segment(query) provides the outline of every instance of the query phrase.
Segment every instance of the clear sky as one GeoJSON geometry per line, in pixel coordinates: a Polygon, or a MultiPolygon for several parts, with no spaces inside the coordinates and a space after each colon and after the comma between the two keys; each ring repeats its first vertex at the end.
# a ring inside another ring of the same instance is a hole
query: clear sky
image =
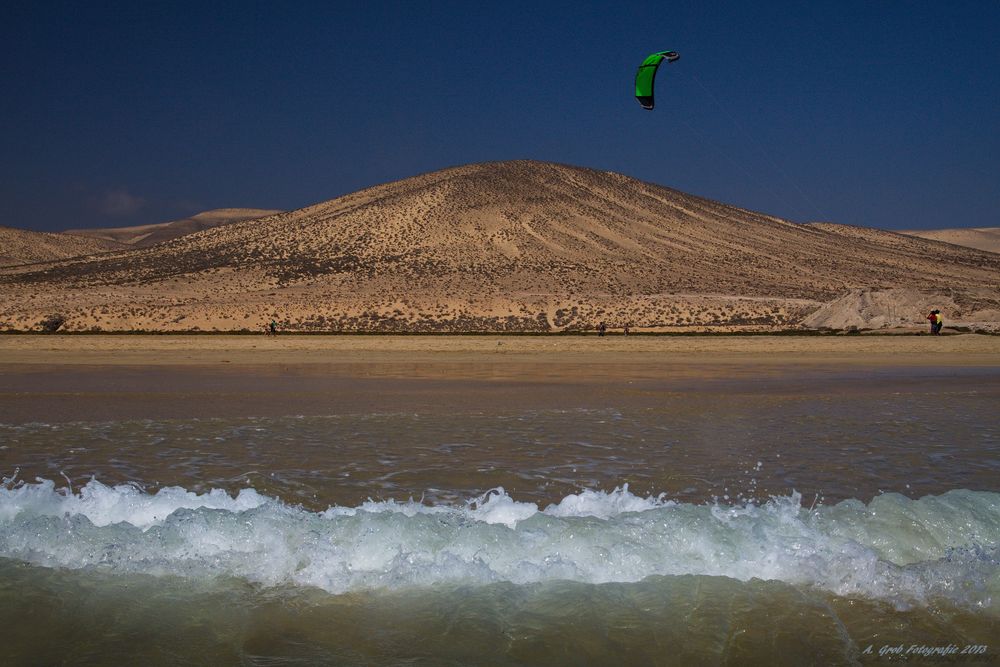
{"type": "Polygon", "coordinates": [[[0,124],[0,225],[42,230],[161,222],[217,207],[299,208],[372,185],[456,165],[482,161],[528,158],[608,170],[798,221],[822,220],[893,229],[1000,225],[1000,1],[673,2],[433,2],[56,2],[9,0],[0,7],[0,124]],[[644,112],[632,96],[635,68],[649,52],[676,49],[682,59],[663,68],[657,79],[657,109],[644,112]]]}

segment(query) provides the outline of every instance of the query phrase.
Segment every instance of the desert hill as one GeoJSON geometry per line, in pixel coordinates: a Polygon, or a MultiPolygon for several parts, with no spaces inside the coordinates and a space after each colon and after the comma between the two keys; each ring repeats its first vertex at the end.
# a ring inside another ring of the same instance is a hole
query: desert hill
{"type": "Polygon", "coordinates": [[[91,229],[73,229],[62,232],[67,235],[104,239],[136,247],[147,247],[163,241],[168,240],[207,229],[275,214],[279,210],[242,208],[223,208],[203,212],[187,218],[161,223],[127,227],[91,229]]]}
{"type": "Polygon", "coordinates": [[[0,266],[4,266],[52,261],[103,252],[108,250],[123,247],[119,244],[108,240],[67,237],[57,234],[30,231],[0,226],[0,266]]]}
{"type": "MultiPolygon", "coordinates": [[[[456,167],[370,188],[313,206],[191,234],[144,248],[0,273],[5,296],[0,304],[0,326],[24,329],[55,310],[65,316],[67,328],[132,329],[257,329],[264,320],[276,316],[284,328],[326,330],[555,330],[593,327],[599,321],[642,328],[790,326],[852,290],[916,289],[934,304],[940,290],[949,290],[981,309],[994,306],[1000,281],[1000,256],[887,232],[834,225],[802,225],[607,172],[541,162],[513,161],[456,167]]],[[[919,325],[922,312],[903,315],[919,325]]]]}
{"type": "Polygon", "coordinates": [[[980,228],[966,228],[906,231],[900,233],[956,245],[964,246],[995,253],[1000,253],[1000,227],[982,227],[980,228]]]}

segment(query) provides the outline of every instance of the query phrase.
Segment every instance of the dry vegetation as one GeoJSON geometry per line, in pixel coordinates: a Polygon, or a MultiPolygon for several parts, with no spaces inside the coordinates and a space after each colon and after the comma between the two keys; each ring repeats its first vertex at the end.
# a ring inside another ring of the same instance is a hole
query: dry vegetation
{"type": "MultiPolygon", "coordinates": [[[[57,313],[69,330],[258,330],[273,317],[283,329],[310,331],[542,331],[592,329],[599,322],[642,329],[765,329],[797,327],[852,294],[910,296],[892,324],[921,325],[925,302],[941,307],[947,294],[969,322],[990,322],[1000,310],[1000,255],[876,230],[835,225],[800,225],[610,173],[539,162],[517,161],[457,167],[371,188],[307,208],[217,227],[142,248],[0,271],[0,328],[30,330],[57,313]]],[[[830,312],[813,326],[833,326],[830,312]]]]}

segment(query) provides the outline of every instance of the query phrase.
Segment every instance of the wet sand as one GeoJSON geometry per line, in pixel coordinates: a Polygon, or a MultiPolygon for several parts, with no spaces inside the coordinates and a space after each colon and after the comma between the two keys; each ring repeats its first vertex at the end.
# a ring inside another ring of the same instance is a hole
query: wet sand
{"type": "MultiPolygon", "coordinates": [[[[608,336],[603,338],[595,336],[347,336],[105,335],[0,335],[0,367],[9,364],[102,365],[177,365],[226,364],[243,365],[346,364],[489,363],[504,362],[610,364],[645,364],[656,362],[712,364],[725,363],[765,364],[840,363],[862,366],[919,365],[1000,366],[1000,337],[971,334],[940,336],[608,336]]],[[[445,376],[455,369],[442,368],[445,376]]]]}
{"type": "Polygon", "coordinates": [[[9,423],[150,418],[239,417],[411,411],[595,408],[612,405],[655,406],[669,393],[764,391],[792,396],[818,388],[862,393],[933,384],[937,391],[979,383],[996,384],[1000,357],[1000,337],[969,335],[942,337],[709,337],[327,336],[129,336],[0,336],[0,422],[9,423]]]}

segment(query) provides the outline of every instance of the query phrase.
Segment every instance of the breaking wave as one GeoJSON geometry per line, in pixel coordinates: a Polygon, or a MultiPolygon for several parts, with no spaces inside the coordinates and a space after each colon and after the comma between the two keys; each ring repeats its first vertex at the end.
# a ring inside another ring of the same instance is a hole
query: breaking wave
{"type": "Polygon", "coordinates": [[[1000,494],[959,490],[913,500],[898,494],[880,495],[867,504],[854,500],[813,508],[803,507],[798,493],[758,504],[686,504],[660,497],[636,497],[624,486],[611,491],[586,490],[543,508],[515,500],[500,487],[460,505],[429,505],[414,501],[374,501],[315,513],[247,488],[233,496],[219,489],[200,494],[173,486],[151,494],[134,485],[108,486],[92,480],[76,493],[43,479],[31,484],[6,479],[0,489],[0,556],[45,567],[188,577],[238,577],[259,585],[316,587],[334,593],[371,589],[393,590],[442,584],[531,583],[564,580],[586,583],[637,582],[651,576],[706,575],[745,581],[772,580],[848,596],[888,601],[900,608],[926,605],[939,598],[961,607],[996,611],[1000,584],[1000,494]]]}

